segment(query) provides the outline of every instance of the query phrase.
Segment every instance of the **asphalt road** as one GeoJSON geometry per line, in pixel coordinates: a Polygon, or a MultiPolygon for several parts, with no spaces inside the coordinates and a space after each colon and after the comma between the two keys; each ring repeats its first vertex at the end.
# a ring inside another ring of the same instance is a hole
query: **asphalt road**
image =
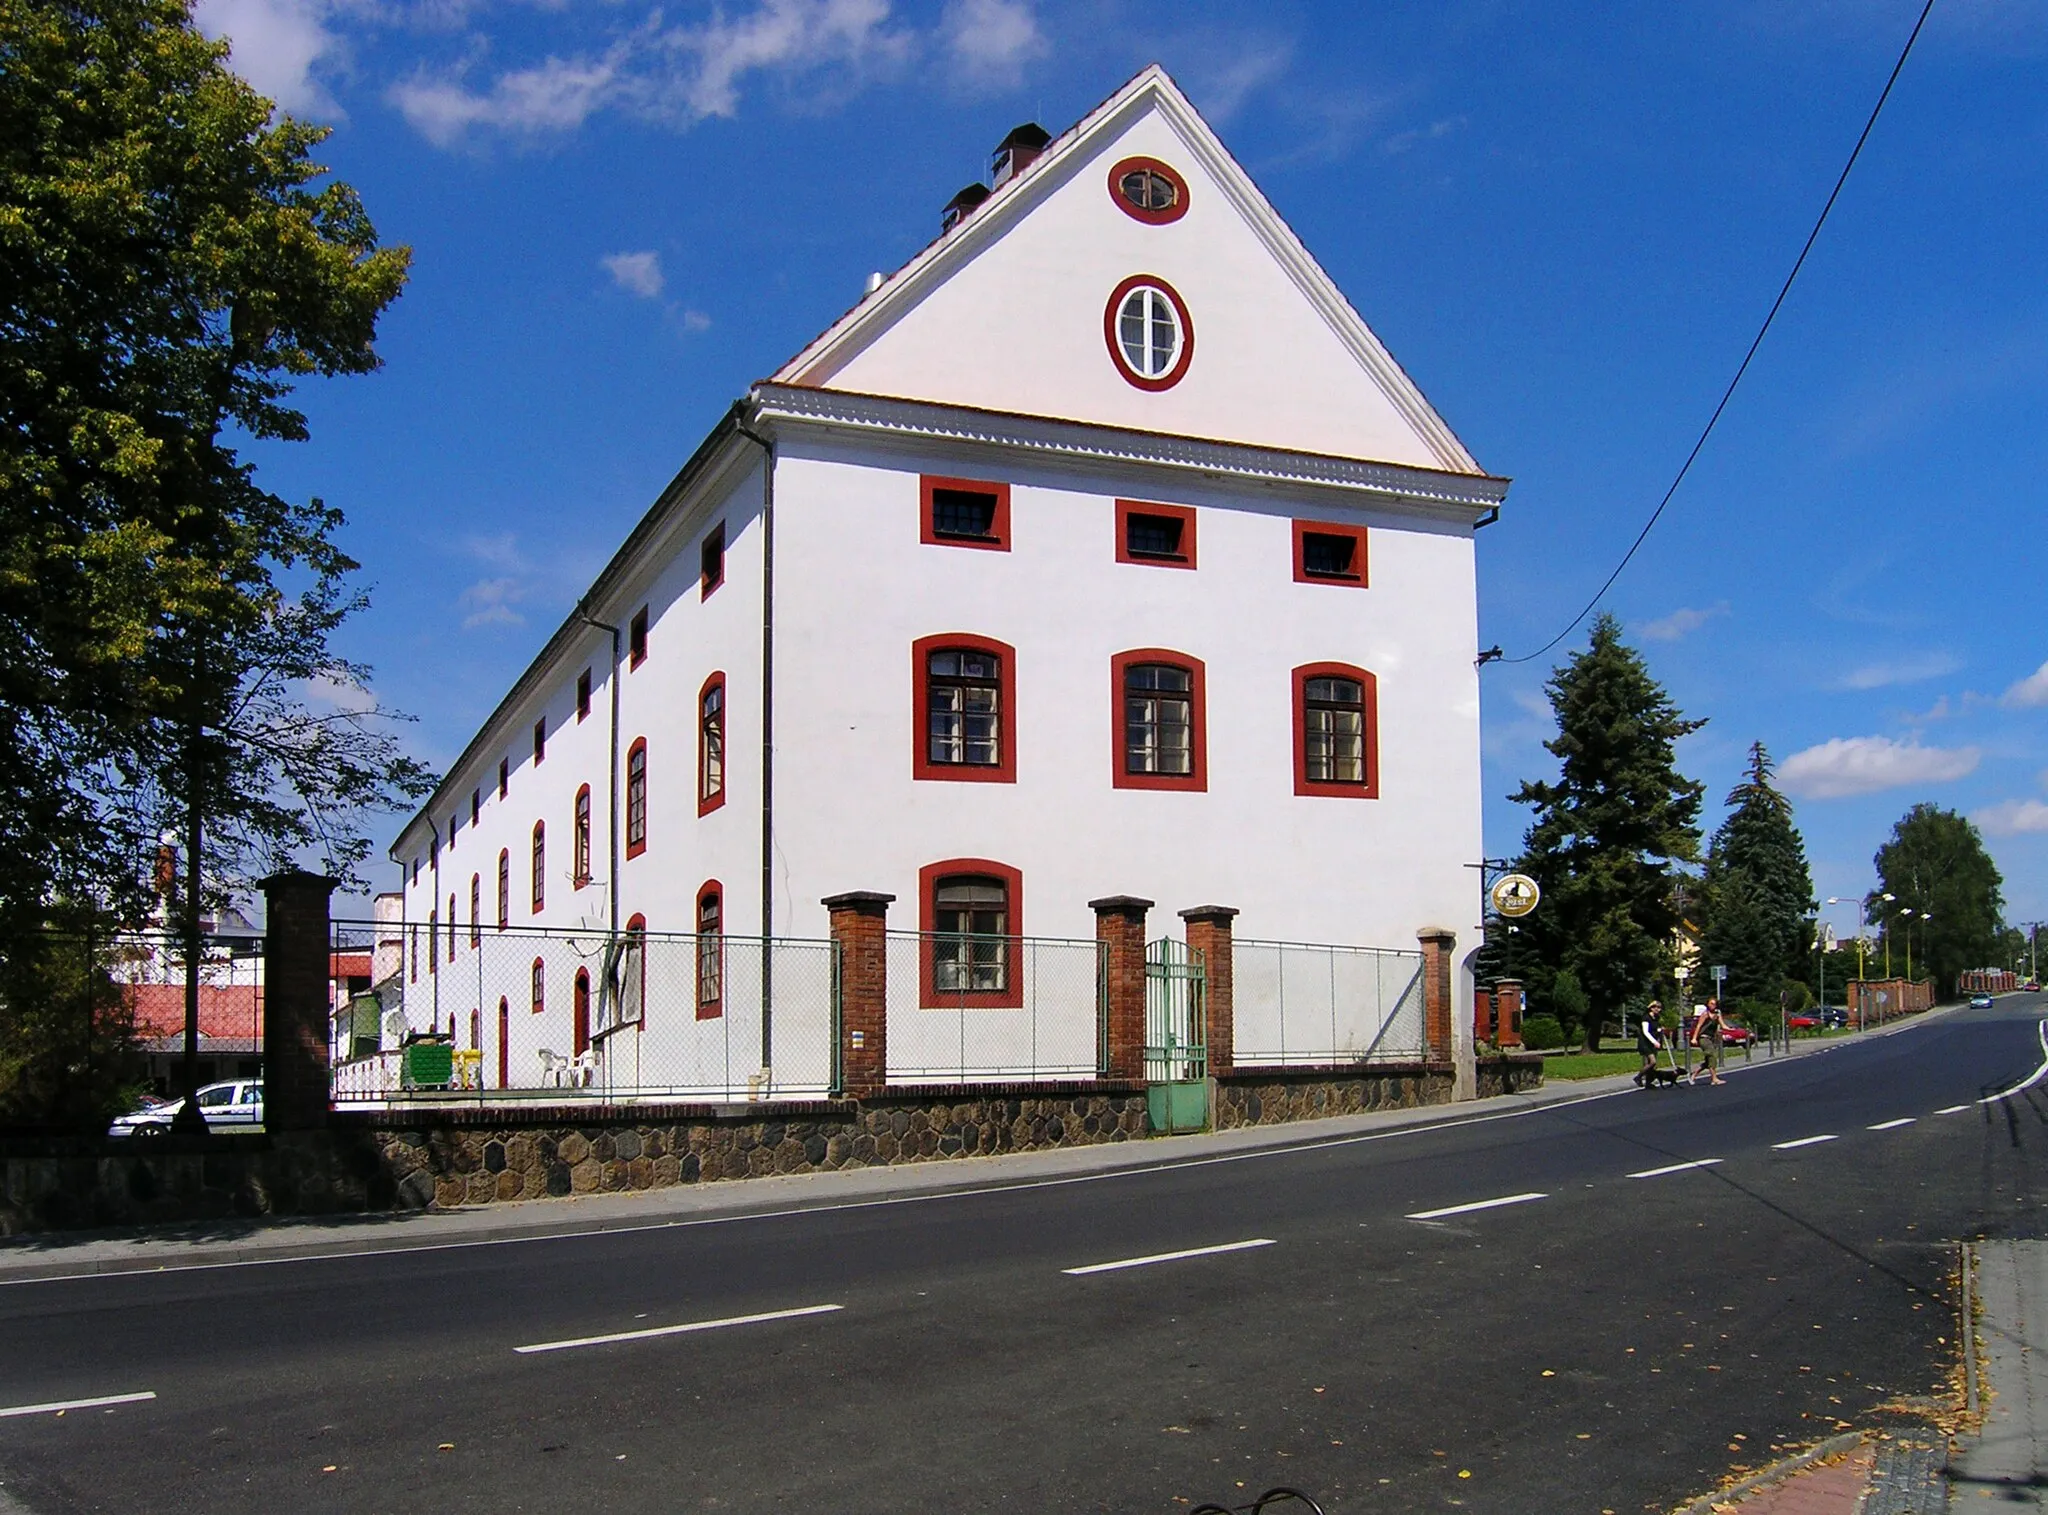
{"type": "Polygon", "coordinates": [[[1620,1512],[1667,1508],[1724,1475],[1869,1418],[1878,1405],[1941,1390],[1954,1363],[1953,1240],[1965,1236],[2041,1236],[2048,1079],[1999,1099],[2044,1064],[2041,997],[2005,997],[1995,1011],[1962,1013],[1813,1057],[1735,1067],[1725,1087],[1621,1094],[1516,1115],[1074,1180],[625,1233],[0,1286],[0,1511],[499,1511],[1110,1511],[1151,1515],[1293,1483],[1336,1511],[1620,1512]],[[151,1399],[29,1415],[11,1408],[132,1394],[151,1399]]]}

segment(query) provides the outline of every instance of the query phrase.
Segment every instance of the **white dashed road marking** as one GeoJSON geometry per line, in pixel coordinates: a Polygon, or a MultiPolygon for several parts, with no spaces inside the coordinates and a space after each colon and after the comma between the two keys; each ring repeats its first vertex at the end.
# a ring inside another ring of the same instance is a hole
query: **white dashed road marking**
{"type": "Polygon", "coordinates": [[[1943,1108],[1935,1111],[1934,1115],[1945,1115],[1964,1112],[1970,1108],[1966,1103],[1943,1108]]]}
{"type": "Polygon", "coordinates": [[[573,1339],[567,1339],[519,1346],[512,1349],[518,1354],[532,1354],[642,1340],[832,1313],[844,1309],[840,1304],[824,1304],[792,1309],[573,1339]]]}
{"type": "Polygon", "coordinates": [[[1549,1195],[1539,1192],[1530,1192],[1410,1214],[1404,1218],[1420,1221],[1439,1219],[1545,1199],[1549,1195]]]}
{"type": "Polygon", "coordinates": [[[1834,1134],[1822,1134],[1794,1140],[1773,1144],[1773,1150],[1789,1150],[1833,1141],[1839,1138],[1834,1134]]]}
{"type": "Polygon", "coordinates": [[[98,1408],[150,1401],[157,1397],[154,1392],[145,1391],[136,1393],[0,1408],[0,1418],[8,1418],[98,1408]]]}
{"type": "Polygon", "coordinates": [[[1081,1276],[1121,1270],[1198,1257],[1242,1251],[1274,1245],[1276,1241],[1266,1238],[1255,1238],[1236,1242],[1112,1261],[1065,1269],[1063,1273],[1070,1276],[1081,1276]]]}
{"type": "Polygon", "coordinates": [[[1715,1166],[1723,1161],[1719,1158],[1699,1159],[1627,1174],[1629,1179],[1646,1179],[1715,1166]]]}
{"type": "Polygon", "coordinates": [[[1866,1128],[1871,1131],[1885,1131],[1899,1128],[1910,1125],[1916,1122],[1916,1118],[1910,1117],[1903,1117],[1871,1125],[1866,1128]]]}
{"type": "Polygon", "coordinates": [[[2036,1029],[2043,1051],[2043,1060],[2036,1070],[2023,1081],[2011,1088],[1977,1101],[1981,1105],[1986,1105],[2003,1100],[2020,1093],[2040,1082],[2044,1077],[2048,1077],[2048,1020],[2043,1020],[2036,1029]]]}

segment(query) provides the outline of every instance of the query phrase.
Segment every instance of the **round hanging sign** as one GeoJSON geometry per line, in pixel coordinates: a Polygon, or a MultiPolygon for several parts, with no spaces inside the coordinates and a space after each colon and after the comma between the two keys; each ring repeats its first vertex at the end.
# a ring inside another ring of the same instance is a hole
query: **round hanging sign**
{"type": "Polygon", "coordinates": [[[1540,900],[1540,890],[1535,880],[1523,874],[1511,874],[1501,877],[1492,885],[1490,896],[1493,906],[1500,915],[1512,919],[1519,919],[1533,912],[1540,900]]]}

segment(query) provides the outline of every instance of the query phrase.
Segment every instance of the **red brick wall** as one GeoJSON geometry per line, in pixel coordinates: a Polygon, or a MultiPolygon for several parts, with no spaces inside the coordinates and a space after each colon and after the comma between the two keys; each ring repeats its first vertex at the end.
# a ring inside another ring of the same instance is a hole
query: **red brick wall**
{"type": "Polygon", "coordinates": [[[1445,928],[1427,927],[1417,933],[1424,955],[1425,1056],[1432,1061],[1448,1061],[1452,1055],[1452,955],[1456,941],[1455,933],[1445,928]]]}
{"type": "Polygon", "coordinates": [[[1114,896],[1089,902],[1097,915],[1097,940],[1105,945],[1108,1007],[1108,1077],[1141,1080],[1144,1076],[1145,1012],[1145,944],[1146,914],[1154,902],[1127,896],[1114,896]]]}
{"type": "Polygon", "coordinates": [[[1234,1022],[1233,921],[1238,911],[1230,907],[1210,905],[1181,910],[1180,915],[1186,923],[1186,943],[1192,950],[1201,953],[1205,971],[1204,993],[1207,1022],[1208,1071],[1212,1077],[1227,1075],[1234,1070],[1234,1022]]]}
{"type": "Polygon", "coordinates": [[[268,1131],[302,1131],[323,1128],[329,1113],[330,922],[328,901],[336,880],[294,869],[261,881],[266,898],[265,993],[263,1003],[264,1120],[268,1131]]]}
{"type": "Polygon", "coordinates": [[[886,1033],[886,947],[887,909],[895,896],[868,891],[858,891],[824,898],[830,921],[830,934],[840,951],[842,1076],[845,1092],[855,1098],[880,1092],[886,1084],[887,1062],[886,1033]]]}

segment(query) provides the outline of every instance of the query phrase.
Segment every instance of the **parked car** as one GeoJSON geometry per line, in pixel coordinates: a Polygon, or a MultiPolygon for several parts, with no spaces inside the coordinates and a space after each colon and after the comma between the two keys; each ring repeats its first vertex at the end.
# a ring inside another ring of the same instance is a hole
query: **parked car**
{"type": "Polygon", "coordinates": [[[1819,1029],[1822,1024],[1820,1017],[1809,1012],[1787,1015],[1785,1025],[1793,1031],[1819,1029]]]}
{"type": "Polygon", "coordinates": [[[1829,1005],[1822,1008],[1819,1013],[1824,1027],[1835,1029],[1845,1029],[1849,1021],[1846,1008],[1839,1006],[1829,1005]]]}
{"type": "Polygon", "coordinates": [[[1736,1022],[1724,1020],[1722,1038],[1724,1046],[1730,1048],[1738,1048],[1753,1045],[1757,1038],[1753,1030],[1746,1026],[1736,1022]]]}
{"type": "MultiPolygon", "coordinates": [[[[197,1095],[200,1110],[210,1130],[250,1129],[262,1125],[265,1089],[262,1080],[232,1080],[201,1087],[197,1095]]],[[[109,1137],[159,1138],[167,1134],[184,1101],[180,1099],[166,1102],[148,1101],[142,1109],[115,1119],[108,1130],[109,1137]]]]}
{"type": "Polygon", "coordinates": [[[2037,981],[2030,980],[2022,986],[2023,990],[2030,993],[2037,993],[2041,991],[2041,984],[2037,981]]]}
{"type": "Polygon", "coordinates": [[[1994,997],[1988,993],[1979,993],[1972,996],[1969,1002],[1970,1008],[1992,1008],[1994,1004],[1994,997]]]}

